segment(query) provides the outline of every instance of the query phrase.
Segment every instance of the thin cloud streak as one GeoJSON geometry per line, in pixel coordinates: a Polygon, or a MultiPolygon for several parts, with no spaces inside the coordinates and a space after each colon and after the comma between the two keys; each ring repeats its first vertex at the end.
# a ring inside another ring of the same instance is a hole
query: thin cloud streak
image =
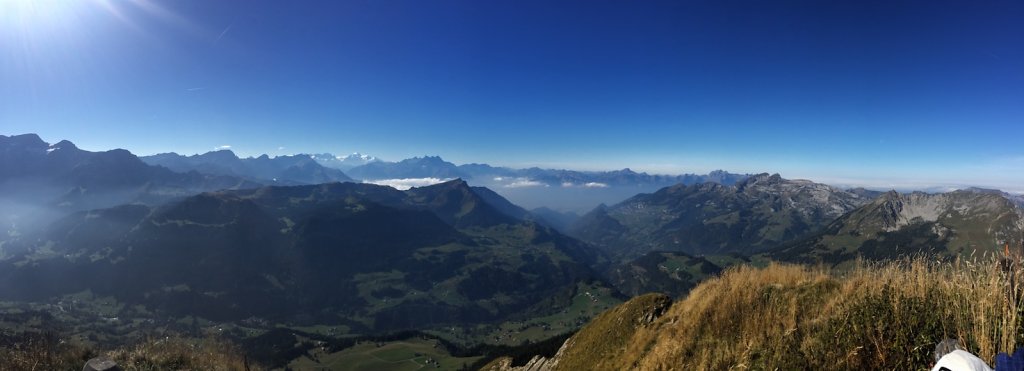
{"type": "Polygon", "coordinates": [[[214,44],[218,44],[225,35],[230,31],[233,26],[233,24],[232,24],[228,26],[218,35],[219,36],[215,39],[214,44]]]}

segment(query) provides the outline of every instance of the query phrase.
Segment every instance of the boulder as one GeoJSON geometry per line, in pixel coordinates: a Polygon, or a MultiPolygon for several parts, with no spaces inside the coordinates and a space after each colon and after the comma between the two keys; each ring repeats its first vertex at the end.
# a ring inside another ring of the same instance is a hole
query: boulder
{"type": "Polygon", "coordinates": [[[86,362],[83,371],[122,371],[122,368],[119,367],[116,362],[107,357],[102,356],[93,358],[86,362]]]}

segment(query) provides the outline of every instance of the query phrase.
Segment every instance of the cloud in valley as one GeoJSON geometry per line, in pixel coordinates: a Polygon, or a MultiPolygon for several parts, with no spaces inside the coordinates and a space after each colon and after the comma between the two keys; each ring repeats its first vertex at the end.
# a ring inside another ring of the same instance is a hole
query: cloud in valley
{"type": "Polygon", "coordinates": [[[570,182],[564,182],[560,185],[564,188],[582,187],[585,188],[606,188],[610,186],[606,183],[594,182],[590,182],[582,184],[577,184],[570,182]]]}
{"type": "Polygon", "coordinates": [[[429,178],[406,178],[402,179],[391,179],[371,180],[363,181],[366,183],[387,186],[400,190],[407,190],[411,188],[427,186],[441,183],[452,180],[451,179],[429,178]]]}
{"type": "Polygon", "coordinates": [[[541,182],[529,179],[523,178],[519,178],[510,183],[505,185],[504,187],[509,188],[516,188],[537,187],[547,187],[547,185],[541,182]]]}

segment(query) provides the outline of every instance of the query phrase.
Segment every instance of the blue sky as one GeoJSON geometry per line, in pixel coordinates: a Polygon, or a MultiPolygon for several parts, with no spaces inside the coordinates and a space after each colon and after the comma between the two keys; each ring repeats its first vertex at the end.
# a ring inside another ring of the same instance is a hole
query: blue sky
{"type": "Polygon", "coordinates": [[[1024,3],[1017,1],[681,1],[659,2],[591,1],[294,1],[0,0],[0,133],[36,132],[51,142],[67,138],[87,149],[125,148],[139,154],[204,152],[225,144],[241,155],[360,151],[391,160],[434,153],[457,163],[484,162],[499,165],[607,169],[630,168],[664,173],[701,172],[720,168],[740,172],[779,172],[785,176],[848,184],[972,184],[1024,189],[1024,3]]]}

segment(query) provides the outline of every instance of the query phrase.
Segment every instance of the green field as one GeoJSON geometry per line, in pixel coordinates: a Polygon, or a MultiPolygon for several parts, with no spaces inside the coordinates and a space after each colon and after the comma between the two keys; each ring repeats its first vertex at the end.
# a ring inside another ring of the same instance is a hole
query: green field
{"type": "Polygon", "coordinates": [[[364,370],[368,371],[415,370],[457,370],[476,361],[479,357],[461,358],[450,356],[436,340],[410,339],[406,340],[382,343],[364,342],[336,353],[327,353],[319,349],[312,351],[310,355],[304,356],[292,362],[289,367],[298,370],[364,370]]]}

